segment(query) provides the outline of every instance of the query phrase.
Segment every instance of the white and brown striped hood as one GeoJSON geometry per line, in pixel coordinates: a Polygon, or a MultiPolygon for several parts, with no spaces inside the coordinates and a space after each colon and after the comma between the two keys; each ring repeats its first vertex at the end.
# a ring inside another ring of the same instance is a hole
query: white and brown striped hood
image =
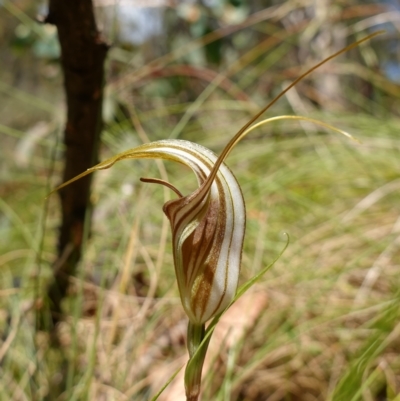
{"type": "Polygon", "coordinates": [[[217,159],[216,155],[206,148],[190,142],[174,140],[152,143],[177,161],[189,166],[195,173],[200,187],[190,195],[167,202],[163,209],[171,223],[175,268],[182,304],[189,318],[193,323],[202,324],[226,308],[235,296],[239,276],[242,250],[245,228],[245,207],[241,190],[233,174],[225,164],[221,164],[215,177],[211,182],[207,180],[217,159]]]}
{"type": "Polygon", "coordinates": [[[163,140],[142,145],[119,154],[91,168],[55,189],[55,191],[92,172],[109,168],[117,162],[126,159],[146,159],[144,158],[171,160],[185,165],[191,168],[197,177],[199,188],[187,196],[183,196],[172,184],[156,179],[142,179],[142,181],[163,184],[175,191],[180,198],[165,203],[163,209],[171,224],[175,270],[182,304],[191,322],[195,324],[202,324],[226,308],[234,298],[238,283],[245,226],[245,207],[241,190],[235,177],[221,159],[217,163],[217,156],[207,148],[191,142],[180,140],[163,140]]]}

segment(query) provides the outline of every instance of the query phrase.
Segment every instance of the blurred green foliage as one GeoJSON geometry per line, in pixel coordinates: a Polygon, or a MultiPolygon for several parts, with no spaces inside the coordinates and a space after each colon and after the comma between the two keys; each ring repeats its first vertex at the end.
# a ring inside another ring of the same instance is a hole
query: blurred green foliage
{"type": "MultiPolygon", "coordinates": [[[[107,63],[102,159],[141,143],[173,136],[198,142],[218,152],[247,120],[307,68],[347,44],[376,29],[385,28],[387,33],[335,60],[299,84],[268,112],[268,116],[284,113],[306,115],[340,127],[361,140],[360,145],[343,141],[309,124],[279,123],[254,133],[241,143],[227,161],[242,185],[248,210],[247,231],[242,272],[244,281],[269,264],[282,248],[281,231],[289,232],[291,241],[287,250],[257,289],[267,298],[267,305],[230,350],[214,358],[219,370],[206,372],[205,399],[246,401],[271,400],[396,400],[400,391],[400,354],[398,328],[399,249],[400,87],[398,82],[399,52],[398,10],[392,2],[338,1],[225,1],[179,2],[166,8],[151,7],[143,11],[130,2],[122,11],[105,0],[96,9],[100,28],[112,45],[107,63]],[[158,36],[147,35],[142,43],[125,40],[124,28],[134,32],[143,20],[158,36]]],[[[177,166],[123,163],[97,175],[92,200],[95,207],[92,232],[77,278],[71,278],[71,293],[65,304],[66,320],[57,328],[66,357],[64,375],[67,385],[63,399],[90,400],[98,399],[149,400],[186,359],[181,328],[184,317],[177,298],[167,226],[160,207],[172,194],[139,183],[139,176],[162,176],[167,171],[170,181],[185,194],[194,189],[193,177],[177,166]]],[[[35,21],[37,13],[45,15],[45,2],[3,0],[0,4],[0,135],[2,144],[0,162],[0,400],[49,400],[49,390],[60,382],[59,357],[50,347],[46,334],[35,331],[35,311],[46,306],[44,288],[54,263],[59,213],[56,196],[45,208],[44,197],[59,181],[62,164],[62,135],[65,107],[55,27],[35,21]]]]}

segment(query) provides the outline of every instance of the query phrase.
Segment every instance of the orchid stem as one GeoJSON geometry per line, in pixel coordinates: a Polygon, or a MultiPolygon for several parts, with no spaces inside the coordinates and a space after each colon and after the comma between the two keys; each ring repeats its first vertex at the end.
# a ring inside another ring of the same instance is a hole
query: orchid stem
{"type": "Polygon", "coordinates": [[[205,324],[195,324],[189,321],[187,333],[187,345],[190,358],[187,365],[185,373],[185,385],[187,401],[198,401],[200,393],[202,369],[208,346],[208,340],[199,350],[199,347],[205,336],[205,324]]]}

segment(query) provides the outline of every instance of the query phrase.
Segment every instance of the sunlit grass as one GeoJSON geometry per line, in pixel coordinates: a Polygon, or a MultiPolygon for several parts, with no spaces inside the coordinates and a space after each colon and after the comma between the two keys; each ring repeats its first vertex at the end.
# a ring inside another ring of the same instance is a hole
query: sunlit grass
{"type": "MultiPolygon", "coordinates": [[[[352,133],[363,143],[357,144],[315,128],[310,131],[295,122],[286,122],[261,128],[243,141],[226,161],[242,186],[247,206],[247,232],[243,257],[242,283],[277,257],[285,242],[284,231],[290,235],[290,246],[250,295],[250,301],[265,302],[258,316],[244,323],[240,335],[232,345],[229,341],[229,330],[222,333],[222,343],[228,343],[226,351],[210,356],[217,368],[205,371],[204,400],[376,400],[379,395],[395,400],[400,367],[398,332],[398,289],[400,285],[400,229],[399,216],[400,120],[388,111],[382,99],[373,100],[350,88],[344,95],[354,111],[318,111],[313,105],[306,114],[352,133]]],[[[169,234],[160,206],[172,195],[163,189],[139,183],[140,176],[161,176],[160,168],[151,162],[124,162],[96,175],[92,198],[94,209],[92,235],[86,242],[78,276],[71,279],[71,292],[65,303],[66,320],[56,329],[68,362],[63,372],[56,372],[60,357],[50,348],[47,334],[35,332],[35,312],[42,304],[34,302],[39,264],[41,298],[54,261],[58,223],[57,198],[50,198],[44,242],[41,246],[44,198],[48,191],[52,146],[59,146],[50,134],[37,142],[27,166],[16,166],[13,150],[24,127],[5,125],[0,131],[10,150],[2,153],[2,185],[0,189],[0,336],[0,399],[43,400],[49,388],[66,379],[66,400],[92,400],[96,399],[149,400],[187,359],[184,343],[185,321],[175,281],[169,234]]],[[[232,135],[256,110],[270,93],[255,93],[252,101],[235,101],[217,85],[179,129],[179,138],[194,140],[219,153],[232,135]]],[[[139,121],[150,140],[168,137],[192,103],[178,98],[164,99],[144,95],[146,106],[121,94],[120,101],[135,109],[139,121]]],[[[102,159],[143,142],[132,119],[117,122],[108,120],[103,137],[102,159]]],[[[263,79],[265,66],[278,64],[293,43],[283,42],[257,64],[243,64],[237,83],[243,90],[263,79]]],[[[59,114],[49,102],[3,83],[0,88],[22,110],[28,110],[30,122],[36,109],[56,122],[59,114]]],[[[195,177],[183,167],[164,164],[170,181],[186,194],[195,188],[195,177]]],[[[392,104],[398,103],[398,87],[375,75],[365,75],[364,68],[353,68],[383,91],[382,98],[393,97],[392,104]]],[[[278,91],[287,74],[275,68],[273,77],[280,80],[272,90],[278,91]]],[[[173,382],[160,399],[175,399],[173,382]]],[[[284,98],[276,110],[292,110],[284,98]]],[[[61,163],[58,155],[55,162],[56,177],[61,173],[61,163]]],[[[57,185],[60,179],[51,177],[51,187],[57,185]]],[[[236,313],[246,315],[248,310],[244,307],[236,313]]]]}
{"type": "MultiPolygon", "coordinates": [[[[385,312],[396,295],[398,280],[396,260],[399,250],[394,246],[371,289],[363,284],[367,274],[379,257],[397,239],[396,231],[398,192],[395,187],[362,209],[359,205],[368,195],[396,179],[398,168],[398,148],[390,130],[377,140],[374,123],[365,121],[361,146],[322,133],[306,138],[295,124],[279,127],[281,138],[271,138],[269,130],[242,143],[227,161],[242,185],[248,212],[247,233],[242,271],[244,280],[271,261],[284,245],[283,231],[289,233],[291,241],[287,250],[257,289],[268,294],[267,307],[244,339],[236,344],[230,373],[220,370],[205,390],[222,400],[228,387],[231,394],[278,394],[282,392],[304,392],[318,397],[332,391],[367,339],[366,334],[377,331],[369,325],[385,312]],[[329,158],[322,159],[315,149],[322,146],[328,151],[329,158]],[[364,288],[367,292],[362,302],[355,300],[364,288]]],[[[145,399],[153,380],[149,374],[164,365],[177,368],[174,360],[184,354],[182,321],[184,317],[179,305],[169,245],[165,247],[161,270],[157,275],[157,287],[154,299],[146,298],[160,246],[162,215],[160,206],[165,201],[163,191],[155,187],[144,187],[138,177],[159,175],[157,168],[149,163],[125,162],[97,175],[93,198],[95,205],[92,239],[87,244],[80,281],[73,280],[72,298],[65,305],[71,316],[59,329],[71,359],[78,363],[72,374],[77,379],[85,380],[84,386],[72,379],[71,390],[77,397],[88,385],[92,394],[124,394],[138,381],[134,397],[145,399]],[[97,376],[85,377],[86,366],[92,363],[97,376]],[[78,303],[77,316],[73,313],[81,285],[83,285],[82,301],[78,303]],[[140,314],[148,299],[147,313],[140,314]],[[95,352],[91,352],[96,337],[95,352]],[[111,381],[110,387],[101,383],[111,381]]],[[[18,219],[11,220],[15,249],[25,249],[23,231],[31,228],[26,217],[41,210],[36,204],[24,209],[25,201],[13,205],[25,225],[17,224],[18,219]]],[[[6,370],[21,369],[25,362],[18,355],[36,351],[31,339],[30,349],[21,332],[11,344],[6,370]]],[[[180,188],[193,189],[195,176],[182,173],[183,167],[166,165],[170,181],[180,188]]],[[[23,292],[19,291],[4,306],[23,302],[23,292]]],[[[114,153],[130,140],[111,142],[107,143],[114,153]]],[[[219,148],[221,139],[208,138],[207,146],[219,148]]],[[[13,266],[14,276],[22,261],[14,260],[6,263],[13,266]]],[[[12,282],[4,274],[4,288],[13,288],[12,282]]],[[[48,234],[54,236],[55,226],[51,227],[51,218],[48,234]]],[[[341,124],[347,127],[352,125],[341,118],[341,124]]],[[[25,260],[31,266],[34,257],[25,260]]],[[[331,123],[341,116],[332,116],[331,123]]],[[[51,263],[51,254],[44,259],[51,263]]]]}

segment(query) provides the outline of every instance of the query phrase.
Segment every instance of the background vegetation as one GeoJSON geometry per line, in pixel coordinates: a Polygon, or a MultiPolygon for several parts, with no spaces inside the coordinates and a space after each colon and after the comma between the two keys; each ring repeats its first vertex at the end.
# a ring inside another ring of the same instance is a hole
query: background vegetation
{"type": "MultiPolygon", "coordinates": [[[[242,270],[243,282],[273,260],[285,245],[284,231],[290,235],[290,246],[265,278],[225,316],[213,340],[205,373],[203,400],[281,401],[286,400],[400,400],[400,328],[399,311],[400,227],[399,8],[389,2],[341,1],[215,1],[167,3],[146,1],[147,9],[140,9],[140,1],[123,1],[121,7],[105,0],[97,2],[98,23],[113,46],[108,53],[101,155],[102,159],[146,141],[172,137],[196,141],[219,153],[229,139],[248,119],[301,72],[343,46],[382,26],[387,33],[327,64],[288,93],[267,115],[300,114],[325,121],[351,133],[361,141],[359,145],[310,125],[284,122],[263,128],[242,141],[227,161],[241,183],[247,206],[247,229],[242,270]]],[[[55,266],[60,203],[55,195],[46,204],[44,197],[60,180],[63,151],[61,143],[65,109],[56,28],[36,22],[36,13],[45,14],[45,3],[3,0],[0,4],[1,69],[0,74],[0,131],[1,139],[0,180],[0,400],[149,400],[187,359],[184,341],[186,320],[179,301],[172,263],[169,228],[160,206],[173,195],[159,187],[140,184],[140,176],[164,176],[185,194],[195,187],[194,177],[182,167],[154,162],[124,162],[96,176],[92,199],[94,207],[91,236],[86,238],[84,255],[63,306],[64,318],[56,327],[58,346],[54,348],[50,334],[37,329],[37,313],[47,316],[46,285],[55,266]]],[[[183,381],[178,377],[159,399],[180,400],[183,381]]]]}

